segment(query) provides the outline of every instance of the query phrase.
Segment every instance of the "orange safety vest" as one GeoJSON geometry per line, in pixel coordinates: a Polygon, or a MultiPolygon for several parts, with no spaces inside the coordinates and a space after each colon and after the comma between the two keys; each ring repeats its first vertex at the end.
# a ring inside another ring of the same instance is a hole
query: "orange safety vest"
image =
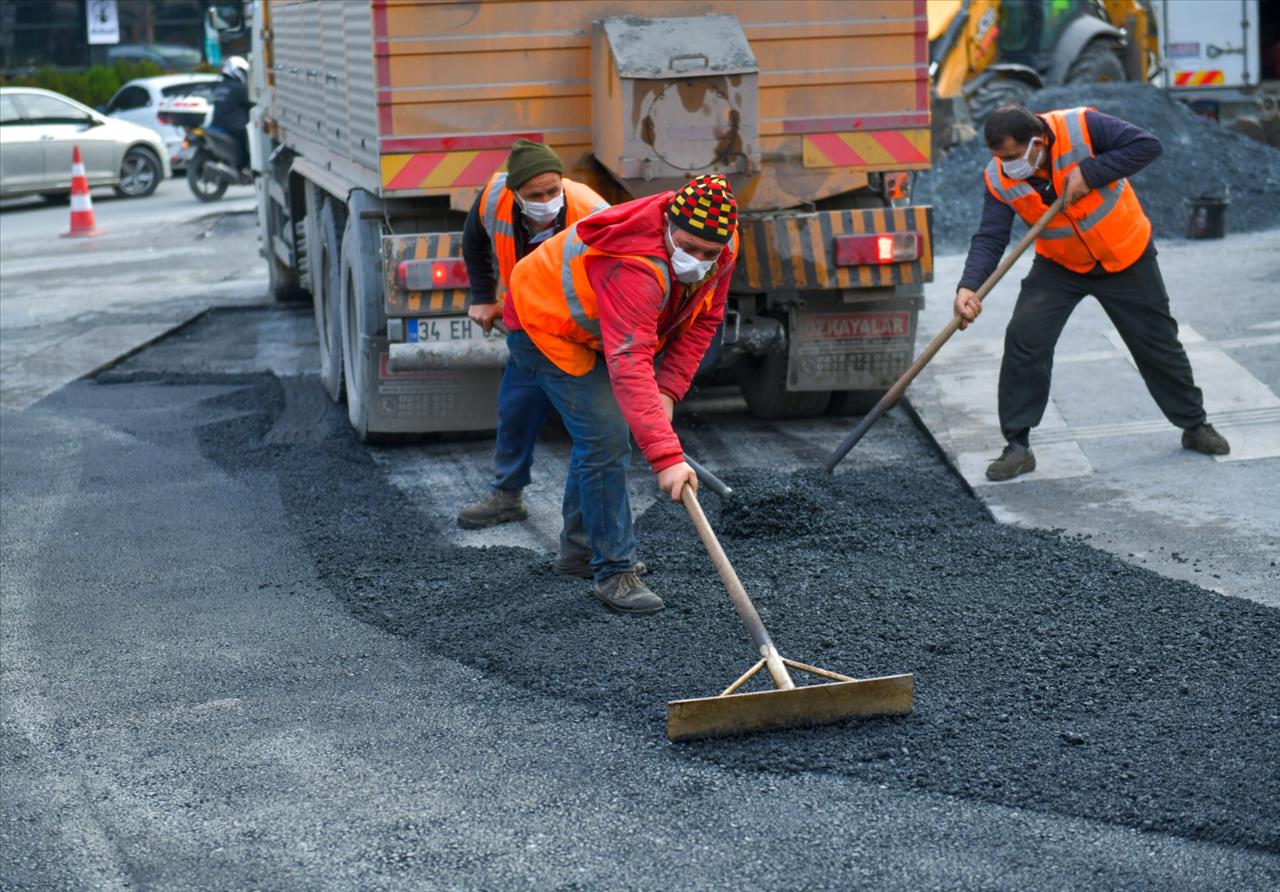
{"type": "MultiPolygon", "coordinates": [[[[581,376],[590,373],[603,346],[599,317],[599,301],[587,274],[586,262],[591,256],[620,257],[639,262],[652,274],[663,293],[662,307],[683,288],[681,283],[672,281],[668,258],[664,256],[619,255],[593,248],[579,238],[576,223],[556,235],[519,263],[511,280],[511,300],[521,326],[543,354],[568,375],[581,376]]],[[[733,259],[739,249],[737,231],[706,278],[698,283],[673,324],[660,334],[656,350],[660,351],[669,339],[687,331],[698,317],[711,308],[719,281],[733,265],[733,259]]]]}
{"type": "MultiPolygon", "coordinates": [[[[503,293],[509,289],[511,273],[517,262],[514,228],[514,214],[519,213],[514,191],[506,187],[507,172],[500,172],[493,175],[480,196],[479,211],[486,231],[490,238],[493,254],[497,262],[499,285],[498,301],[501,302],[503,293]]],[[[610,206],[600,195],[584,184],[562,177],[566,211],[566,227],[591,214],[610,206]]]]}
{"type": "MultiPolygon", "coordinates": [[[[1125,269],[1138,260],[1150,241],[1152,227],[1127,179],[1122,179],[1091,191],[1050,220],[1036,240],[1036,253],[1078,273],[1087,273],[1099,262],[1106,271],[1114,273],[1125,269]]],[[[1051,154],[1052,183],[1059,196],[1063,193],[1068,175],[1084,160],[1095,156],[1085,118],[1086,107],[1048,112],[1040,116],[1049,126],[1053,135],[1051,154]]],[[[1049,208],[1038,191],[1025,181],[1006,178],[998,159],[993,158],[985,170],[985,182],[993,196],[1013,209],[1029,226],[1037,221],[1049,208]]]]}

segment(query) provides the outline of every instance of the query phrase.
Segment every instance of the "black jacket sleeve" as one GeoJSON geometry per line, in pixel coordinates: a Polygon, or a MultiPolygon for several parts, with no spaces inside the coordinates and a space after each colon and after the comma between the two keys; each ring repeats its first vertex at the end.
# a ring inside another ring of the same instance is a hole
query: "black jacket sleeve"
{"type": "Polygon", "coordinates": [[[1085,117],[1095,157],[1080,162],[1079,168],[1087,185],[1096,188],[1136,174],[1159,156],[1164,151],[1160,140],[1152,134],[1118,118],[1097,111],[1086,111],[1085,117]]]}
{"type": "Polygon", "coordinates": [[[253,105],[249,98],[247,88],[236,79],[224,78],[209,93],[214,106],[211,125],[217,128],[230,132],[240,131],[247,127],[249,120],[249,112],[253,105]]]}
{"type": "Polygon", "coordinates": [[[495,303],[496,278],[494,258],[490,239],[483,225],[480,212],[480,200],[483,190],[477,196],[467,216],[464,227],[462,249],[470,283],[472,305],[495,303]]]}
{"type": "Polygon", "coordinates": [[[979,228],[972,238],[962,277],[957,287],[975,290],[988,278],[998,265],[1005,249],[1010,241],[1014,215],[1013,209],[995,198],[986,187],[984,182],[984,202],[979,228]]]}

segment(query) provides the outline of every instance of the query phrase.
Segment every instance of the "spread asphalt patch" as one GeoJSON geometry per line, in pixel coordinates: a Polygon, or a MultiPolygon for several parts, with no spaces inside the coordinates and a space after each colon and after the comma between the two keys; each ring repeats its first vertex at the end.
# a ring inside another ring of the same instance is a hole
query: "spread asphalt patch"
{"type": "Polygon", "coordinates": [[[1158,576],[1059,535],[996,525],[944,467],[859,467],[855,455],[837,475],[736,470],[723,475],[736,492],[724,504],[707,492],[702,504],[784,655],[858,677],[915,672],[916,706],[911,716],[742,738],[671,745],[663,737],[667,700],[716,694],[754,661],[752,647],[682,507],[660,499],[637,521],[643,556],[655,570],[647,580],[668,601],[668,610],[647,618],[614,617],[594,601],[586,584],[552,575],[547,557],[518,547],[468,548],[448,544],[436,524],[452,522],[452,505],[413,505],[347,430],[341,408],[331,408],[318,433],[294,439],[271,434],[287,422],[290,389],[316,383],[263,376],[213,403],[243,414],[201,429],[202,450],[231,473],[274,471],[293,524],[312,554],[322,583],[358,618],[539,696],[553,715],[558,702],[622,724],[668,750],[671,760],[703,760],[738,772],[833,773],[892,788],[936,792],[1280,853],[1280,775],[1274,769],[1280,735],[1280,679],[1274,669],[1280,612],[1158,576]]]}

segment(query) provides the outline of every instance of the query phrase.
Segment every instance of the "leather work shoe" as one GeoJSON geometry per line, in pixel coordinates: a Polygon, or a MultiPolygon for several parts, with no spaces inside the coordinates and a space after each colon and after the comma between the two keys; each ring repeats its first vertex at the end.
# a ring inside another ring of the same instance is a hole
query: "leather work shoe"
{"type": "Polygon", "coordinates": [[[1010,441],[1005,447],[1001,455],[989,464],[986,473],[987,479],[994,481],[1004,481],[1035,470],[1036,464],[1034,455],[1030,448],[1010,441]]]}
{"type": "MultiPolygon", "coordinates": [[[[590,567],[588,558],[575,558],[560,556],[552,563],[552,571],[559,575],[573,577],[581,579],[592,579],[594,574],[590,567]]],[[[645,575],[650,571],[644,561],[636,561],[631,571],[638,575],[645,575]]]]}
{"type": "Polygon", "coordinates": [[[634,572],[625,572],[616,575],[595,586],[595,596],[603,605],[616,612],[626,614],[649,614],[662,610],[665,606],[664,602],[643,583],[634,572]]]}
{"type": "Polygon", "coordinates": [[[458,512],[457,524],[464,529],[479,529],[514,521],[525,520],[528,515],[522,500],[521,491],[511,492],[495,488],[489,496],[477,503],[465,507],[458,512]]]}
{"type": "Polygon", "coordinates": [[[1181,442],[1183,448],[1197,451],[1207,455],[1226,455],[1230,453],[1230,447],[1228,441],[1214,429],[1212,425],[1206,422],[1192,428],[1184,429],[1181,442]]]}

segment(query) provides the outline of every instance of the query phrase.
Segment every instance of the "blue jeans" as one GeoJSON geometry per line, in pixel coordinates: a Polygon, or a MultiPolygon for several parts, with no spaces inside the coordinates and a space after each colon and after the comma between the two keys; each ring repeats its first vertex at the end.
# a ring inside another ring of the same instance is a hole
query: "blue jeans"
{"type": "Polygon", "coordinates": [[[493,483],[494,488],[510,492],[518,492],[529,484],[533,454],[539,432],[551,409],[551,403],[534,379],[513,362],[507,361],[499,388],[497,412],[498,420],[493,483]]]}
{"type": "Polygon", "coordinates": [[[559,413],[573,442],[562,507],[564,526],[561,536],[561,556],[573,558],[589,552],[589,563],[597,583],[632,569],[635,561],[636,545],[626,478],[630,451],[630,433],[615,399],[605,363],[599,360],[587,376],[570,376],[545,357],[524,331],[510,332],[507,341],[512,363],[536,383],[559,413]]]}

